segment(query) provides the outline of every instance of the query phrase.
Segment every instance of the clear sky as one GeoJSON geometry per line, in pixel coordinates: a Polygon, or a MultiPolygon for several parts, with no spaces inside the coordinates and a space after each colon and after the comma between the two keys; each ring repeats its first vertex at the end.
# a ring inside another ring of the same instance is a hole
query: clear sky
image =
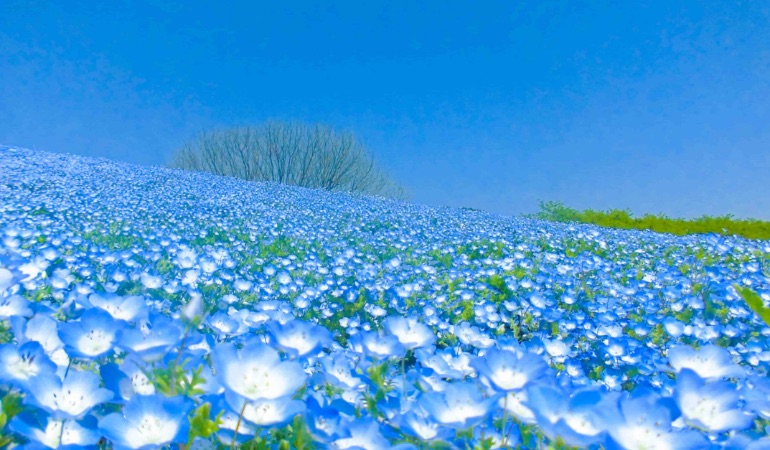
{"type": "Polygon", "coordinates": [[[145,164],[163,164],[182,141],[207,128],[254,123],[271,118],[323,122],[359,135],[390,173],[410,191],[413,201],[434,205],[467,206],[507,215],[536,211],[538,199],[561,201],[576,208],[621,208],[686,217],[728,213],[770,220],[770,3],[763,1],[433,1],[267,2],[0,0],[0,144],[98,156],[145,164]]]}

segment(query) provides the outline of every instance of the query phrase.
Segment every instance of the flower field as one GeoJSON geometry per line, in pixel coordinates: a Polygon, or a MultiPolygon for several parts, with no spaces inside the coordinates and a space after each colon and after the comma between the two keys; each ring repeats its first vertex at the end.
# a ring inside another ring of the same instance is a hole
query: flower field
{"type": "Polygon", "coordinates": [[[297,448],[367,449],[616,448],[651,449],[680,448],[770,449],[770,328],[748,304],[760,311],[770,304],[770,244],[766,242],[710,235],[681,236],[553,223],[291,187],[0,146],[0,448],[297,448]]]}

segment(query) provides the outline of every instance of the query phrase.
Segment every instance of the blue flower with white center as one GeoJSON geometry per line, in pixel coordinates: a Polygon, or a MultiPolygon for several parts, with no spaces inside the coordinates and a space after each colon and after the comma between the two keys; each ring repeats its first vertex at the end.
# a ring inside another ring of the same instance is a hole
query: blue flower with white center
{"type": "Polygon", "coordinates": [[[459,325],[454,327],[452,331],[463,344],[472,346],[477,348],[484,349],[491,347],[495,345],[495,340],[485,333],[481,331],[478,327],[472,326],[467,322],[463,322],[459,325]]]}
{"type": "Polygon", "coordinates": [[[89,358],[96,358],[112,353],[116,338],[116,333],[121,329],[120,322],[115,321],[107,312],[94,308],[86,311],[81,317],[79,321],[59,324],[59,336],[64,344],[66,352],[72,357],[89,358]]]}
{"type": "Polygon", "coordinates": [[[193,405],[190,400],[182,397],[167,397],[160,395],[143,396],[137,395],[130,399],[119,413],[112,413],[102,418],[99,422],[99,429],[104,436],[111,441],[115,449],[151,449],[174,443],[186,443],[189,425],[187,415],[193,405]]]}
{"type": "Polygon", "coordinates": [[[13,317],[30,317],[33,313],[29,306],[29,302],[23,297],[19,295],[11,295],[13,296],[0,298],[0,319],[7,319],[13,317]]]}
{"type": "Polygon", "coordinates": [[[28,382],[36,376],[45,375],[55,375],[57,367],[46,354],[39,343],[32,341],[24,344],[19,347],[13,344],[4,344],[0,345],[0,381],[6,382],[21,387],[26,386],[28,382]]]}
{"type": "Polygon", "coordinates": [[[256,432],[255,427],[242,419],[238,413],[233,412],[227,407],[223,405],[216,410],[212,412],[218,416],[221,412],[220,422],[216,436],[225,446],[231,446],[234,444],[241,444],[253,438],[256,432]],[[235,435],[237,426],[237,436],[235,435]]]}
{"type": "Polygon", "coordinates": [[[75,449],[95,445],[101,437],[95,428],[96,420],[89,416],[89,420],[77,421],[69,419],[62,419],[53,417],[38,411],[39,412],[23,412],[12,419],[8,425],[10,430],[23,436],[32,442],[42,444],[43,448],[65,449],[70,448],[75,449]]]}
{"type": "Polygon", "coordinates": [[[322,348],[331,346],[332,340],[332,335],[325,327],[315,324],[298,320],[293,320],[284,324],[274,321],[268,322],[267,328],[277,345],[286,352],[295,357],[300,357],[311,356],[318,353],[322,348]]]}
{"type": "Polygon", "coordinates": [[[457,429],[465,429],[481,422],[497,402],[500,396],[483,398],[477,386],[472,383],[452,383],[447,385],[442,392],[431,392],[423,394],[420,400],[420,405],[430,416],[432,420],[443,425],[457,429]]]}
{"type": "Polygon", "coordinates": [[[361,389],[365,384],[361,377],[355,376],[351,362],[343,352],[336,352],[321,359],[321,363],[324,369],[325,374],[328,380],[333,384],[344,389],[361,389]]]}
{"type": "Polygon", "coordinates": [[[385,359],[395,357],[400,357],[404,355],[405,351],[404,347],[395,336],[385,335],[375,332],[366,332],[354,336],[356,341],[359,339],[365,353],[378,359],[385,359]]]}
{"type": "Polygon", "coordinates": [[[520,355],[512,351],[491,349],[481,358],[476,358],[471,362],[471,366],[476,369],[480,377],[489,382],[495,389],[505,392],[524,388],[527,384],[544,376],[549,368],[541,356],[528,353],[520,355]]]}
{"type": "Polygon", "coordinates": [[[341,427],[345,436],[334,441],[334,447],[341,449],[351,449],[378,450],[392,447],[387,439],[383,436],[377,421],[370,418],[359,418],[341,427]]]}
{"type": "Polygon", "coordinates": [[[141,322],[137,328],[128,328],[120,330],[117,335],[117,340],[120,347],[133,353],[146,362],[154,362],[161,359],[170,351],[180,343],[184,335],[182,328],[169,318],[158,314],[151,314],[149,319],[141,322]]]}
{"type": "Polygon", "coordinates": [[[227,390],[225,396],[227,403],[233,411],[242,415],[243,419],[254,425],[271,427],[272,426],[281,426],[291,422],[296,415],[304,413],[305,409],[305,403],[298,400],[294,400],[289,396],[274,399],[270,399],[249,401],[227,390]]]}
{"type": "Polygon", "coordinates": [[[124,361],[120,366],[114,363],[104,364],[100,366],[100,376],[104,381],[105,387],[115,394],[115,400],[127,401],[135,395],[153,395],[156,391],[153,383],[139,367],[133,359],[129,358],[124,361]]]}
{"type": "Polygon", "coordinates": [[[327,398],[315,393],[310,393],[305,402],[307,407],[305,415],[305,419],[310,433],[316,441],[328,443],[340,437],[341,412],[345,408],[340,408],[335,405],[329,403],[335,403],[340,404],[339,400],[332,402],[327,398]]]}
{"type": "Polygon", "coordinates": [[[12,272],[6,268],[0,268],[0,293],[2,293],[11,287],[15,284],[14,278],[15,278],[12,272]]]}
{"type": "Polygon", "coordinates": [[[414,406],[401,417],[400,422],[400,429],[411,435],[426,441],[437,440],[444,440],[448,438],[453,434],[453,430],[446,428],[432,420],[428,413],[418,406],[414,406]]]}
{"type": "Polygon", "coordinates": [[[88,296],[88,301],[92,306],[105,311],[111,315],[114,319],[129,322],[134,322],[140,319],[147,317],[148,311],[147,302],[145,298],[141,296],[131,296],[123,297],[112,294],[100,293],[95,293],[88,296]]]}
{"type": "Polygon", "coordinates": [[[609,447],[613,444],[621,448],[638,450],[659,449],[698,449],[707,448],[707,442],[700,433],[693,431],[675,431],[671,424],[674,414],[675,407],[667,403],[670,399],[663,399],[654,393],[646,392],[640,392],[635,396],[623,395],[615,404],[609,404],[598,412],[604,420],[604,427],[607,431],[611,440],[605,447],[609,447]]]}
{"type": "Polygon", "coordinates": [[[527,391],[528,397],[527,404],[533,412],[539,426],[549,438],[554,439],[560,438],[569,446],[585,447],[599,442],[604,428],[604,422],[599,412],[607,401],[611,402],[616,399],[616,393],[603,394],[596,388],[581,389],[570,393],[565,389],[558,386],[542,385],[533,385],[527,391]]]}
{"type": "Polygon", "coordinates": [[[677,375],[677,384],[675,392],[677,403],[686,421],[694,426],[716,433],[734,430],[742,430],[750,427],[755,415],[740,408],[740,396],[734,385],[726,381],[715,381],[708,383],[698,376],[693,370],[683,369],[677,375]]]}
{"type": "Polygon", "coordinates": [[[408,318],[396,316],[391,316],[384,320],[383,325],[388,332],[397,337],[400,343],[407,349],[414,349],[432,345],[436,341],[436,336],[429,327],[424,324],[419,322],[413,317],[408,318]]]}
{"type": "Polygon", "coordinates": [[[251,400],[275,399],[294,394],[305,382],[306,374],[300,365],[294,361],[282,361],[277,351],[253,338],[238,351],[232,343],[221,344],[216,347],[212,353],[213,368],[216,372],[217,379],[226,389],[251,400]]]}
{"type": "Polygon", "coordinates": [[[237,336],[245,334],[249,331],[249,327],[239,318],[232,317],[222,310],[206,318],[206,322],[219,336],[237,336]]]}
{"type": "Polygon", "coordinates": [[[56,375],[39,375],[28,383],[28,389],[34,400],[35,404],[59,417],[78,419],[89,412],[92,408],[113,398],[114,394],[109,390],[99,387],[100,379],[96,374],[86,371],[70,370],[63,381],[56,375]]]}
{"type": "Polygon", "coordinates": [[[691,347],[682,345],[672,348],[668,352],[668,359],[670,364],[677,372],[685,369],[689,369],[693,371],[700,377],[706,379],[735,378],[741,378],[745,376],[745,370],[734,363],[730,355],[725,349],[712,345],[706,345],[696,350],[691,347]]]}

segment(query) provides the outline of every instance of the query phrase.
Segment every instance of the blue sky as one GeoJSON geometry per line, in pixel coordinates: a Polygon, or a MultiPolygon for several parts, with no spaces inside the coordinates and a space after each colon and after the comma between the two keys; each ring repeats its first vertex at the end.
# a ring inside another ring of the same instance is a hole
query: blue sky
{"type": "Polygon", "coordinates": [[[766,2],[666,1],[657,2],[503,1],[271,2],[126,1],[0,1],[0,143],[39,149],[99,156],[145,164],[162,164],[183,141],[208,128],[254,123],[273,118],[323,122],[359,135],[391,175],[409,189],[413,201],[435,205],[470,206],[504,215],[536,211],[538,199],[560,201],[578,208],[621,208],[686,217],[727,213],[770,220],[770,6],[766,2]]]}

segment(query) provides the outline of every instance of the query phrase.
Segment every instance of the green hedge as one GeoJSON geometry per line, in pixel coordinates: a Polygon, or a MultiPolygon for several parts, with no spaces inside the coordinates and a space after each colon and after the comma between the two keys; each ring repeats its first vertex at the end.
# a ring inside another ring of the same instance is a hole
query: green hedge
{"type": "Polygon", "coordinates": [[[625,229],[650,230],[678,235],[683,235],[699,233],[712,233],[724,235],[736,235],[751,239],[770,239],[770,222],[751,219],[734,219],[731,215],[717,216],[703,216],[699,218],[688,220],[668,217],[664,215],[656,215],[648,214],[641,217],[634,217],[630,211],[614,209],[606,211],[598,211],[589,209],[581,211],[568,207],[560,202],[552,201],[539,201],[540,212],[526,217],[537,219],[561,222],[574,222],[592,224],[607,227],[625,229]]]}

